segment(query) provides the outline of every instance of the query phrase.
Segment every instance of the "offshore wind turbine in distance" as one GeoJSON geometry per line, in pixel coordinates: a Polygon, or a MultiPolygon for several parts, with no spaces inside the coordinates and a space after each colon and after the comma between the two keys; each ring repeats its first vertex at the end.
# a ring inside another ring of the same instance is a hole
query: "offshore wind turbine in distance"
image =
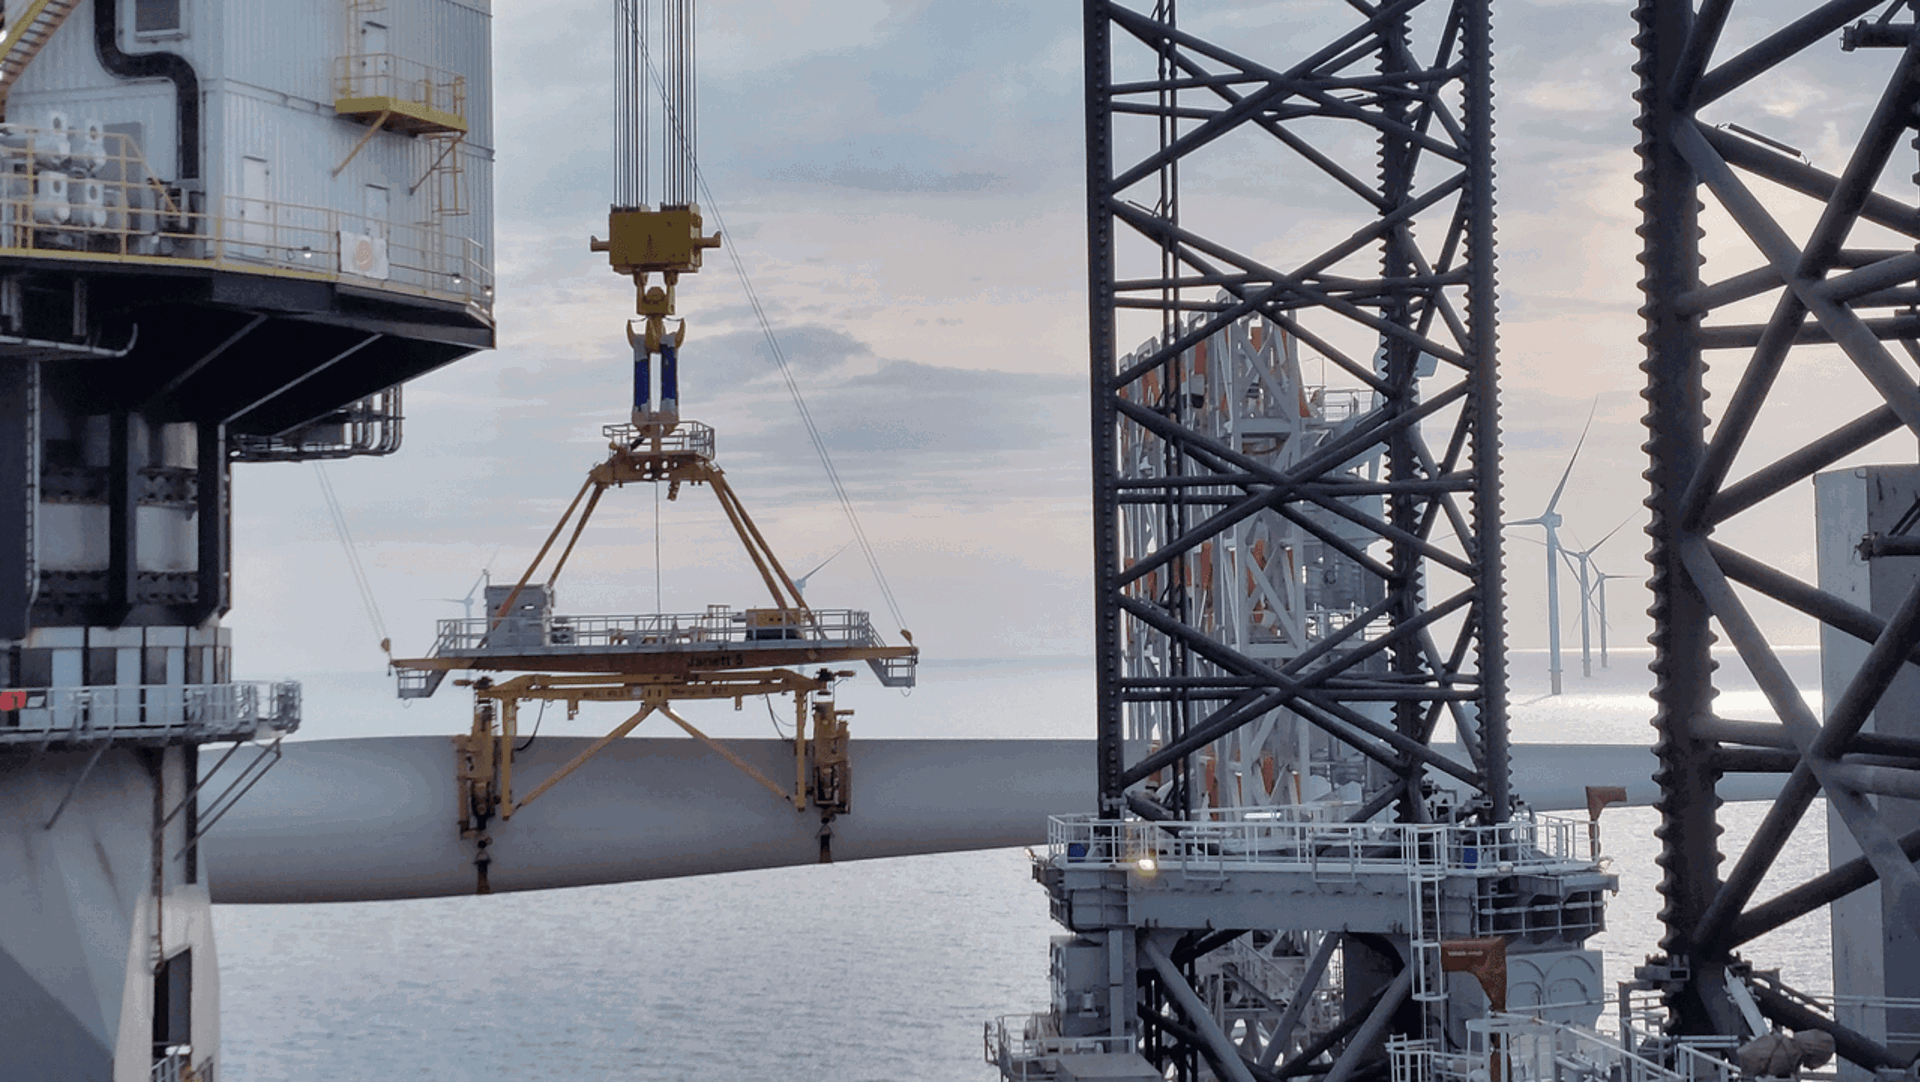
{"type": "Polygon", "coordinates": [[[1562,679],[1558,571],[1563,552],[1558,537],[1558,529],[1563,521],[1557,510],[1557,505],[1564,492],[1597,408],[1597,398],[1566,467],[1544,510],[1537,517],[1505,523],[1506,527],[1538,525],[1544,528],[1546,543],[1546,577],[1548,614],[1550,695],[1562,694],[1562,679]]]}
{"type": "MultiPolygon", "coordinates": [[[[1593,545],[1581,550],[1563,549],[1563,555],[1576,570],[1580,580],[1580,624],[1583,677],[1590,678],[1592,674],[1591,639],[1591,614],[1594,586],[1590,576],[1602,575],[1593,559],[1594,553],[1632,519],[1630,515],[1593,545]]],[[[1604,640],[1604,609],[1602,609],[1602,667],[1606,668],[1604,640]]],[[[1604,578],[1600,578],[1602,596],[1604,592],[1604,578]]]]}
{"type": "Polygon", "coordinates": [[[1598,570],[1596,565],[1595,585],[1599,638],[1600,665],[1603,670],[1609,668],[1607,638],[1608,625],[1606,599],[1606,584],[1609,580],[1630,579],[1636,576],[1625,574],[1613,574],[1598,570]]]}

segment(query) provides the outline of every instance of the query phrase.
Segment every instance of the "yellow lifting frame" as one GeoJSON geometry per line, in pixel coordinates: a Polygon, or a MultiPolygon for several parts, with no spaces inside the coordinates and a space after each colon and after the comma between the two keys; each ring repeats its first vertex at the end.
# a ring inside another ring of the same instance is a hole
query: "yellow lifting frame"
{"type": "Polygon", "coordinates": [[[545,584],[550,593],[606,490],[636,482],[669,483],[669,500],[676,499],[681,483],[709,486],[773,599],[774,606],[798,623],[812,618],[797,586],[779,561],[718,466],[694,451],[653,451],[614,444],[608,459],[593,469],[525,571],[491,617],[489,633],[498,628],[570,522],[574,527],[545,584]],[[587,504],[575,522],[574,515],[584,498],[587,504]]]}
{"type": "Polygon", "coordinates": [[[463,833],[476,834],[492,816],[506,821],[658,712],[798,811],[805,811],[814,792],[809,777],[809,713],[817,717],[816,735],[834,744],[826,756],[844,761],[844,711],[833,710],[829,696],[835,678],[852,674],[826,671],[811,677],[785,668],[712,674],[688,681],[652,675],[524,675],[495,684],[485,679],[470,682],[477,698],[471,733],[455,739],[460,768],[463,833]],[[791,793],[749,762],[687,721],[670,706],[672,700],[734,700],[737,706],[747,698],[783,694],[795,696],[794,781],[791,793]],[[640,700],[641,708],[516,800],[513,788],[513,750],[518,738],[518,705],[526,701],[564,702],[573,717],[582,702],[628,702],[640,700]]]}

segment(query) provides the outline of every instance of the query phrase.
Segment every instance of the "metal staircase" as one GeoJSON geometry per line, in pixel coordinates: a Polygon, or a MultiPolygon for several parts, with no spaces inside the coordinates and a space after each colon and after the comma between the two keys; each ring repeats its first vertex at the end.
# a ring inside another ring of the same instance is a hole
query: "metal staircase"
{"type": "Polygon", "coordinates": [[[78,0],[31,0],[18,17],[7,25],[4,36],[0,41],[0,114],[3,114],[5,101],[13,86],[50,38],[77,5],[78,0]]]}

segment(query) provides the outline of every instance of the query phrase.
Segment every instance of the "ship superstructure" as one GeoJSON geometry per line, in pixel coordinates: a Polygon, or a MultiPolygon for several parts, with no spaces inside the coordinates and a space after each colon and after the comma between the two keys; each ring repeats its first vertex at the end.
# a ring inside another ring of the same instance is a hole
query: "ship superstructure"
{"type": "Polygon", "coordinates": [[[359,0],[284,6],[217,0],[40,0],[10,5],[0,57],[0,435],[0,577],[0,798],[9,816],[0,938],[0,1029],[34,1038],[10,1043],[8,1070],[49,1078],[213,1078],[218,1066],[218,981],[199,839],[273,764],[272,744],[301,721],[298,685],[235,682],[232,634],[220,624],[231,602],[229,474],[233,463],[390,453],[400,445],[400,382],[492,344],[489,9],[459,0],[359,0]],[[250,741],[239,780],[203,790],[201,776],[250,741]]]}

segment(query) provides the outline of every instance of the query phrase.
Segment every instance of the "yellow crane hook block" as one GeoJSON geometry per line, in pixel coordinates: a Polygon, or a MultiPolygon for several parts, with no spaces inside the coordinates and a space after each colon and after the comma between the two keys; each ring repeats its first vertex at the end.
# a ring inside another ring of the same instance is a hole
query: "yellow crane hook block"
{"type": "Polygon", "coordinates": [[[591,238],[591,251],[608,253],[610,266],[621,275],[694,273],[700,269],[704,250],[721,246],[719,233],[709,236],[703,235],[703,221],[698,204],[664,205],[657,210],[633,207],[610,208],[607,241],[591,238]]]}

